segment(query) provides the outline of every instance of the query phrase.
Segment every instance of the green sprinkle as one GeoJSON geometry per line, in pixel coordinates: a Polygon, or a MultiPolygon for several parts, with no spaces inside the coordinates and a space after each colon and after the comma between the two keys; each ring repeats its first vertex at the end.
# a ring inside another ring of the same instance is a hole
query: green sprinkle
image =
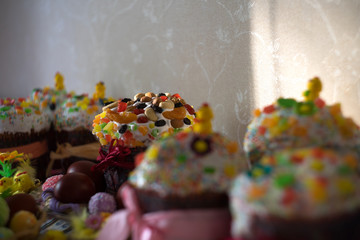
{"type": "Polygon", "coordinates": [[[100,124],[101,129],[103,129],[107,124],[108,123],[104,123],[100,124]]]}
{"type": "Polygon", "coordinates": [[[187,158],[185,154],[181,154],[177,156],[177,161],[180,163],[185,163],[187,158]]]}
{"type": "Polygon", "coordinates": [[[288,98],[290,99],[283,98],[279,98],[277,101],[278,105],[285,108],[290,108],[294,106],[295,106],[296,102],[297,104],[296,100],[292,99],[288,98]]]}
{"type": "Polygon", "coordinates": [[[129,124],[131,131],[136,131],[138,129],[138,125],[134,123],[131,123],[129,124]]]}
{"type": "Polygon", "coordinates": [[[338,166],[337,172],[341,175],[347,175],[353,171],[348,167],[349,166],[343,165],[339,167],[338,166]]]}
{"type": "Polygon", "coordinates": [[[27,113],[31,113],[33,111],[29,108],[26,108],[25,111],[27,113]]]}
{"type": "Polygon", "coordinates": [[[298,115],[305,116],[309,116],[314,114],[317,110],[315,104],[311,101],[307,102],[299,102],[296,104],[295,111],[298,115]]]}
{"type": "Polygon", "coordinates": [[[216,171],[214,167],[204,167],[203,172],[204,170],[204,173],[208,174],[212,174],[216,172],[214,171],[216,171]]]}
{"type": "Polygon", "coordinates": [[[310,95],[310,91],[308,90],[307,90],[302,94],[305,96],[309,96],[310,95]]]}
{"type": "Polygon", "coordinates": [[[114,134],[117,139],[121,138],[120,137],[120,136],[119,132],[115,132],[115,134],[114,134]]]}
{"type": "Polygon", "coordinates": [[[7,111],[12,107],[8,106],[3,106],[5,107],[0,108],[0,111],[7,111]]]}
{"type": "Polygon", "coordinates": [[[107,130],[103,130],[103,133],[108,134],[108,131],[107,130]]]}
{"type": "Polygon", "coordinates": [[[69,113],[75,112],[75,109],[73,108],[69,108],[69,113]]]}
{"type": "Polygon", "coordinates": [[[182,128],[174,128],[174,133],[177,133],[182,131],[182,128]]]}
{"type": "Polygon", "coordinates": [[[153,137],[157,137],[159,132],[159,130],[157,129],[153,129],[151,133],[151,134],[153,137]]]}
{"type": "Polygon", "coordinates": [[[280,188],[285,188],[291,186],[295,181],[295,179],[293,175],[289,174],[281,174],[283,175],[278,175],[274,180],[275,185],[280,188]]]}
{"type": "Polygon", "coordinates": [[[287,156],[283,154],[278,154],[276,157],[276,159],[277,165],[282,166],[290,165],[289,164],[289,160],[288,156],[287,156]]]}
{"type": "Polygon", "coordinates": [[[288,119],[286,118],[280,118],[279,123],[278,125],[281,126],[286,126],[288,123],[288,119]]]}
{"type": "Polygon", "coordinates": [[[7,114],[1,114],[0,117],[0,119],[6,119],[7,118],[7,114]]]}

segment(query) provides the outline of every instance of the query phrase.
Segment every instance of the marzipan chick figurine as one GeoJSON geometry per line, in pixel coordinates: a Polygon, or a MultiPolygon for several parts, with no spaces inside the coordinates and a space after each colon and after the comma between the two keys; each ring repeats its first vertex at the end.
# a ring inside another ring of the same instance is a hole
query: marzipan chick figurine
{"type": "Polygon", "coordinates": [[[212,109],[211,109],[207,103],[204,103],[199,109],[196,113],[196,118],[194,119],[195,123],[193,126],[193,131],[197,133],[204,134],[208,134],[212,133],[212,125],[211,121],[213,118],[214,117],[212,109]]]}
{"type": "Polygon", "coordinates": [[[12,152],[0,153],[0,166],[1,164],[0,173],[0,194],[4,194],[8,196],[18,193],[28,193],[36,187],[40,185],[40,181],[37,179],[35,179],[35,169],[30,165],[30,161],[28,157],[22,153],[18,153],[16,150],[12,152]]]}
{"type": "Polygon", "coordinates": [[[13,179],[9,177],[2,177],[0,180],[0,194],[1,194],[7,191],[12,192],[13,192],[12,185],[13,187],[13,179]]]}
{"type": "Polygon", "coordinates": [[[322,84],[319,78],[317,77],[315,77],[309,81],[307,87],[309,88],[303,94],[305,101],[313,101],[318,98],[320,93],[322,89],[322,84]]]}
{"type": "Polygon", "coordinates": [[[100,99],[104,99],[105,97],[105,92],[106,88],[104,83],[102,82],[98,82],[100,83],[97,83],[95,87],[95,91],[93,95],[93,98],[96,100],[100,99]]]}
{"type": "Polygon", "coordinates": [[[55,89],[59,91],[63,90],[65,89],[64,84],[64,79],[63,75],[58,72],[57,72],[54,78],[55,84],[55,89]]]}
{"type": "Polygon", "coordinates": [[[21,165],[18,169],[13,178],[13,185],[12,187],[14,194],[19,193],[27,193],[31,191],[40,185],[40,181],[37,179],[35,179],[35,170],[30,166],[26,164],[21,164],[21,165]]]}

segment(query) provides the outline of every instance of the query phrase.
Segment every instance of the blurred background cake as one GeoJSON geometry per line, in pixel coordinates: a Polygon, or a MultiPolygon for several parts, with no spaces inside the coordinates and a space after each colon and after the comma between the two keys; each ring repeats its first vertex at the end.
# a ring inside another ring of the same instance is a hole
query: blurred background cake
{"type": "Polygon", "coordinates": [[[271,239],[291,240],[296,239],[328,239],[359,239],[360,209],[360,179],[358,173],[359,156],[353,152],[348,150],[337,151],[316,147],[312,148],[302,148],[278,151],[272,155],[264,157],[250,171],[240,174],[234,182],[230,192],[231,206],[233,218],[232,229],[233,237],[246,240],[271,239]]]}
{"type": "Polygon", "coordinates": [[[278,150],[312,146],[318,146],[332,148],[336,149],[341,148],[347,148],[352,149],[360,155],[359,147],[360,145],[360,135],[359,126],[350,118],[345,117],[342,113],[340,104],[326,105],[325,101],[321,99],[319,95],[322,88],[321,82],[319,78],[313,78],[308,83],[308,88],[304,93],[304,101],[298,101],[288,98],[280,98],[274,103],[261,109],[254,110],[254,118],[248,126],[244,141],[244,150],[251,162],[257,162],[264,154],[278,150]]]}
{"type": "Polygon", "coordinates": [[[31,163],[35,168],[37,172],[37,177],[41,179],[45,179],[45,172],[49,157],[48,139],[48,135],[51,125],[51,117],[47,112],[42,110],[39,105],[23,98],[15,99],[5,98],[7,99],[0,99],[0,152],[10,152],[14,150],[28,154],[31,159],[31,163]]]}
{"type": "Polygon", "coordinates": [[[54,87],[47,86],[43,88],[34,88],[29,96],[30,100],[38,104],[43,108],[48,108],[53,111],[65,100],[68,94],[65,87],[65,83],[64,76],[59,72],[57,72],[54,77],[54,87]]]}
{"type": "Polygon", "coordinates": [[[88,143],[97,141],[91,132],[92,125],[92,121],[97,114],[101,111],[101,106],[98,102],[91,98],[90,99],[86,93],[81,95],[75,95],[68,98],[63,102],[61,104],[56,111],[55,116],[55,121],[56,139],[57,143],[61,144],[65,143],[69,143],[74,146],[88,143]]]}
{"type": "Polygon", "coordinates": [[[105,96],[106,89],[104,82],[100,82],[95,85],[95,90],[93,95],[86,94],[76,95],[76,93],[68,94],[64,101],[59,104],[54,112],[54,125],[56,148],[51,155],[52,160],[51,164],[55,164],[52,168],[52,174],[48,170],[48,175],[52,175],[66,172],[68,167],[75,161],[87,159],[91,161],[95,161],[98,155],[98,151],[100,146],[96,138],[92,133],[92,122],[95,116],[100,113],[103,106],[108,100],[105,96]],[[54,161],[55,159],[60,161],[54,161]]]}

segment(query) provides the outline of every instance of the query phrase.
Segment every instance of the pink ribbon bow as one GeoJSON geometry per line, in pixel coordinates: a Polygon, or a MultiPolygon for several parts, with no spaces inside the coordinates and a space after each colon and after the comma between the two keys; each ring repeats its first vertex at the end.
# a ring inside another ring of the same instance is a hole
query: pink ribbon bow
{"type": "Polygon", "coordinates": [[[132,240],[146,240],[185,239],[189,240],[193,239],[200,240],[224,240],[230,236],[231,215],[228,209],[212,209],[174,210],[154,212],[142,214],[139,207],[134,190],[128,184],[124,184],[121,188],[121,195],[126,209],[118,211],[110,216],[98,236],[97,240],[123,240],[127,239],[132,231],[132,240]]]}
{"type": "Polygon", "coordinates": [[[92,171],[101,170],[101,171],[106,170],[107,167],[112,166],[116,166],[132,170],[135,166],[134,162],[125,162],[125,157],[129,155],[132,151],[130,149],[124,146],[119,144],[118,141],[115,145],[114,142],[115,140],[113,139],[110,144],[109,148],[108,153],[105,151],[101,149],[99,151],[99,155],[96,160],[101,162],[96,165],[92,166],[92,171]]]}

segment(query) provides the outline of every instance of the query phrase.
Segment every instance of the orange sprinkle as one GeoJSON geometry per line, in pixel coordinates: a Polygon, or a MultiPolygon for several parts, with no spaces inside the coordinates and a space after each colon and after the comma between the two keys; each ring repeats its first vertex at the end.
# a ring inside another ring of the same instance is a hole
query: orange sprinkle
{"type": "Polygon", "coordinates": [[[358,164],[357,160],[356,159],[353,155],[349,154],[346,154],[348,155],[344,156],[344,160],[347,165],[354,169],[357,168],[358,164]]]}
{"type": "Polygon", "coordinates": [[[260,135],[264,135],[266,132],[267,128],[263,126],[261,126],[258,128],[258,132],[260,135]]]}
{"type": "Polygon", "coordinates": [[[226,145],[227,151],[231,154],[236,153],[238,150],[238,146],[237,142],[233,141],[231,142],[230,143],[226,145]]]}
{"type": "Polygon", "coordinates": [[[253,111],[253,115],[256,117],[259,117],[261,114],[261,110],[260,109],[256,109],[253,111]]]}
{"type": "Polygon", "coordinates": [[[19,114],[24,114],[24,111],[21,109],[16,109],[16,113],[19,114]]]}
{"type": "Polygon", "coordinates": [[[98,117],[97,115],[93,121],[94,123],[99,124],[100,124],[100,117],[98,114],[98,117]]]}
{"type": "Polygon", "coordinates": [[[169,128],[168,131],[171,135],[172,134],[174,133],[174,128],[169,128]]]}
{"type": "Polygon", "coordinates": [[[347,138],[352,138],[353,136],[353,132],[349,126],[350,125],[341,125],[343,126],[339,126],[339,128],[340,132],[343,137],[349,139],[347,138]]]}
{"type": "Polygon", "coordinates": [[[103,123],[109,123],[110,121],[111,120],[107,118],[104,118],[100,119],[100,122],[103,123]]]}
{"type": "Polygon", "coordinates": [[[103,133],[99,132],[98,133],[97,131],[96,136],[101,139],[105,137],[104,136],[103,133]]]}
{"type": "Polygon", "coordinates": [[[304,127],[302,127],[298,126],[300,127],[295,127],[293,131],[293,134],[296,136],[306,136],[307,134],[307,129],[304,127]]]}
{"type": "Polygon", "coordinates": [[[106,133],[105,138],[107,142],[111,142],[112,138],[111,135],[107,134],[106,133]]]}
{"type": "Polygon", "coordinates": [[[266,192],[266,187],[264,186],[260,186],[254,185],[249,189],[248,196],[251,198],[249,199],[255,200],[261,198],[266,192]]]}
{"type": "Polygon", "coordinates": [[[72,107],[74,105],[70,102],[67,102],[65,106],[68,107],[72,107]]]}
{"type": "Polygon", "coordinates": [[[140,133],[144,136],[148,133],[148,128],[145,126],[139,126],[138,129],[140,133]]]}
{"type": "Polygon", "coordinates": [[[341,113],[341,107],[340,103],[337,103],[329,107],[329,109],[330,113],[334,116],[336,116],[336,115],[341,113]]]}

